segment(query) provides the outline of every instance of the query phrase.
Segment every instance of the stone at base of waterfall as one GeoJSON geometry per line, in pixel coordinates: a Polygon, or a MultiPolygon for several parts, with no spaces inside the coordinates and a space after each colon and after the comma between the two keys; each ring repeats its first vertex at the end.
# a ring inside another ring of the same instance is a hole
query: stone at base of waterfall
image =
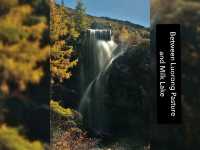
{"type": "Polygon", "coordinates": [[[104,137],[108,134],[108,137],[136,137],[142,141],[147,141],[150,132],[149,129],[149,123],[150,113],[149,109],[151,106],[149,98],[152,86],[150,87],[152,81],[151,80],[152,72],[150,68],[150,52],[148,46],[141,45],[135,48],[127,48],[123,54],[116,57],[106,69],[102,71],[96,80],[91,84],[90,88],[87,93],[85,101],[87,105],[85,108],[85,113],[83,113],[85,120],[84,124],[95,134],[100,137],[104,137]]]}

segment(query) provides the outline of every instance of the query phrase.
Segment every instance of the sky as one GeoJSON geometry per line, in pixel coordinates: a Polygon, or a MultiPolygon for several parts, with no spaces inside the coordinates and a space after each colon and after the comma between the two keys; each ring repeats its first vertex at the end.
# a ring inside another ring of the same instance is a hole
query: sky
{"type": "MultiPolygon", "coordinates": [[[[95,16],[104,17],[108,17],[116,19],[129,21],[133,23],[142,25],[146,27],[149,27],[150,25],[150,0],[82,0],[86,8],[87,14],[89,14],[95,16]]],[[[65,5],[72,8],[75,8],[76,2],[76,0],[64,0],[65,5]]],[[[56,0],[57,3],[61,3],[61,0],[56,0]]]]}

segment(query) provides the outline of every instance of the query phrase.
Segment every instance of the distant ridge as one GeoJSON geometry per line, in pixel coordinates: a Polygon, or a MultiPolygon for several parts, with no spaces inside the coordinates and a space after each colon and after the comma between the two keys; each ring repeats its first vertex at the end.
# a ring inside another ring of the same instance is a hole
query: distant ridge
{"type": "Polygon", "coordinates": [[[112,21],[116,22],[130,26],[132,26],[136,28],[141,28],[145,29],[148,28],[141,25],[133,23],[132,22],[123,20],[115,19],[108,17],[98,17],[96,18],[100,18],[112,21]]]}
{"type": "MultiPolygon", "coordinates": [[[[108,17],[102,17],[104,16],[100,17],[95,16],[88,14],[87,15],[88,19],[94,21],[99,22],[103,23],[101,22],[107,23],[105,22],[109,23],[108,22],[112,24],[117,24],[123,26],[123,25],[127,27],[132,30],[133,29],[140,29],[147,30],[150,28],[146,27],[145,27],[141,25],[133,23],[129,21],[126,21],[112,18],[108,17]]],[[[76,13],[74,12],[75,10],[69,7],[66,7],[71,15],[73,15],[76,13]]]]}

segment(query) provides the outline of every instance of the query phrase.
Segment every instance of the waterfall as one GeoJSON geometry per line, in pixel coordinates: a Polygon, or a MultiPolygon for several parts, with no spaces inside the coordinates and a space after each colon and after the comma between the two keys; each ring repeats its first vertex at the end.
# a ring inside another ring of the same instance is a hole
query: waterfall
{"type": "Polygon", "coordinates": [[[105,129],[108,123],[108,119],[104,116],[106,116],[106,112],[103,105],[101,105],[101,99],[103,99],[104,95],[104,90],[103,85],[102,87],[104,81],[100,82],[96,82],[107,68],[112,61],[115,56],[113,56],[114,49],[115,51],[117,47],[117,45],[114,41],[112,35],[111,30],[95,29],[88,29],[84,37],[84,39],[81,54],[81,85],[82,97],[80,105],[80,111],[83,117],[84,122],[85,122],[90,129],[97,134],[107,134],[101,132],[105,132],[105,129]],[[95,98],[95,100],[91,100],[93,99],[91,97],[95,98]]]}
{"type": "Polygon", "coordinates": [[[148,139],[149,127],[149,116],[150,114],[148,110],[150,106],[150,102],[148,100],[148,91],[151,91],[151,85],[147,83],[152,83],[147,75],[153,75],[149,65],[150,55],[150,51],[142,45],[135,47],[129,47],[120,43],[118,47],[111,36],[111,33],[105,30],[96,30],[92,29],[87,31],[84,38],[81,54],[81,78],[82,96],[79,108],[80,113],[81,112],[83,124],[88,131],[96,136],[105,137],[128,137],[134,139],[139,139],[139,143],[144,143],[145,139],[148,139]]]}
{"type": "Polygon", "coordinates": [[[84,92],[89,85],[98,75],[105,67],[109,62],[112,57],[112,54],[114,50],[115,50],[117,46],[115,42],[113,40],[111,30],[95,29],[88,29],[84,37],[84,39],[81,54],[81,89],[82,93],[84,92]]]}

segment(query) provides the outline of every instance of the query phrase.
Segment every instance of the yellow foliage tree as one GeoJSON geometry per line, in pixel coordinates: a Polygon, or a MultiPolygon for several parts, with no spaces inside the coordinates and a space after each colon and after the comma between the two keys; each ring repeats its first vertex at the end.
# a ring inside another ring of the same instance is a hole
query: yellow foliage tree
{"type": "Polygon", "coordinates": [[[68,14],[66,9],[62,3],[62,6],[56,6],[52,0],[51,5],[51,17],[50,26],[51,46],[51,59],[50,57],[51,79],[52,83],[56,82],[61,82],[66,79],[69,79],[71,76],[71,71],[70,69],[74,67],[77,63],[78,61],[77,59],[73,60],[71,58],[73,51],[73,44],[72,44],[77,37],[78,39],[79,33],[75,30],[75,25],[72,19],[68,14]]]}
{"type": "Polygon", "coordinates": [[[127,28],[123,26],[120,31],[119,37],[119,41],[122,43],[123,43],[126,42],[124,43],[128,42],[129,38],[129,36],[130,36],[127,28]]]}
{"type": "Polygon", "coordinates": [[[38,141],[34,141],[32,142],[26,139],[25,137],[21,136],[16,128],[12,128],[8,127],[5,125],[1,125],[0,128],[0,149],[3,150],[44,150],[44,146],[38,141]]]}
{"type": "Polygon", "coordinates": [[[43,32],[48,29],[46,21],[41,21],[39,17],[38,18],[33,15],[33,9],[31,5],[25,4],[22,5],[17,3],[16,0],[10,0],[14,3],[6,3],[6,1],[0,1],[1,7],[0,11],[5,13],[0,14],[0,92],[3,94],[8,94],[13,91],[18,90],[25,90],[28,83],[38,83],[43,75],[43,70],[40,63],[47,59],[48,55],[48,50],[49,50],[48,46],[41,46],[41,43],[43,32]],[[31,21],[30,20],[34,17],[35,21],[31,23],[27,23],[31,21]],[[9,5],[9,9],[5,9],[8,7],[9,5]],[[7,10],[6,12],[3,10],[7,10]]]}

